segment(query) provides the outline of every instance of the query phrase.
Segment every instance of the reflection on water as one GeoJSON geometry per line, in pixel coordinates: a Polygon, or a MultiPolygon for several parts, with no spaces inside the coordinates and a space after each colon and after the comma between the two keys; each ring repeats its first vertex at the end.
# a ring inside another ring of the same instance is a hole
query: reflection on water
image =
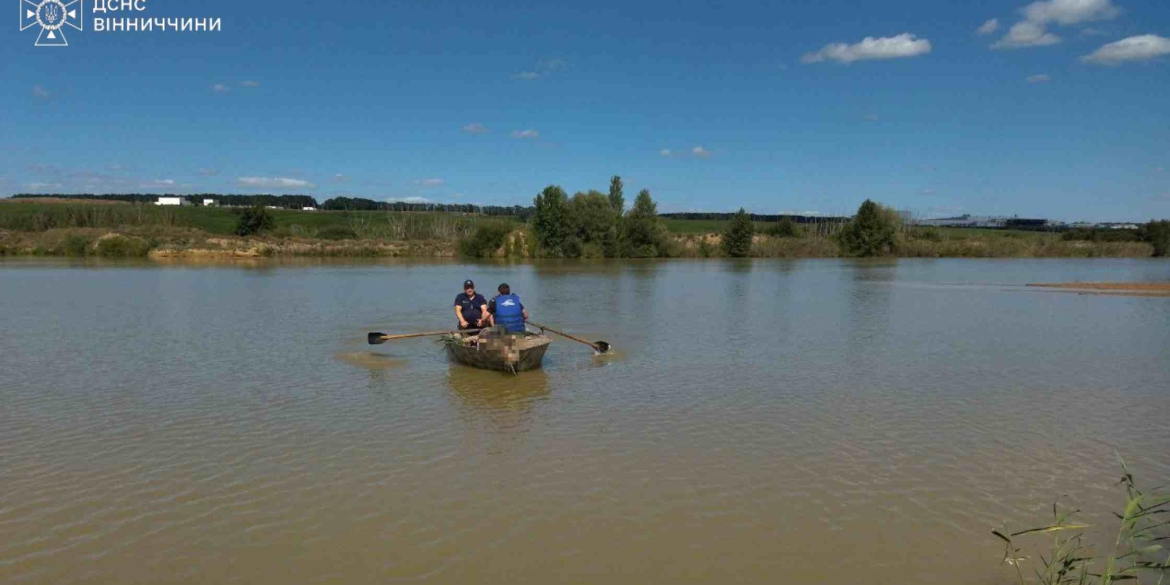
{"type": "Polygon", "coordinates": [[[494,582],[719,583],[728,582],[872,583],[981,585],[1002,582],[998,544],[988,531],[1004,522],[1039,523],[1057,496],[1089,512],[1086,521],[1104,527],[1117,504],[1115,451],[1150,485],[1169,482],[1170,299],[1019,294],[1027,282],[1170,281],[1170,263],[1150,261],[979,261],[923,260],[534,262],[306,261],[203,266],[0,260],[0,583],[449,583],[494,582]],[[366,331],[409,333],[450,327],[451,301],[469,276],[487,290],[508,281],[537,321],[586,339],[613,343],[609,355],[557,337],[539,370],[512,375],[453,364],[430,338],[367,346],[366,331]]]}
{"type": "Polygon", "coordinates": [[[446,383],[456,401],[461,417],[472,425],[480,421],[487,423],[493,433],[507,435],[526,432],[532,424],[532,412],[538,403],[548,398],[550,391],[548,374],[541,369],[511,374],[481,370],[453,363],[446,377],[446,383]]]}

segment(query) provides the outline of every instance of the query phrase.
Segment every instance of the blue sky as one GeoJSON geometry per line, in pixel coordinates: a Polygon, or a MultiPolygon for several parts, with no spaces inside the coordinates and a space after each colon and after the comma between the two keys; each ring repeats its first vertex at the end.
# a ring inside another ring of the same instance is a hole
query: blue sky
{"type": "Polygon", "coordinates": [[[663,210],[850,213],[866,197],[928,216],[962,213],[1037,216],[1061,219],[1140,220],[1170,215],[1170,1],[1074,0],[965,2],[936,0],[764,2],[399,3],[358,0],[330,3],[146,0],[144,13],[104,13],[108,17],[211,17],[222,19],[222,32],[94,32],[91,0],[85,0],[86,31],[67,31],[69,48],[35,47],[37,27],[21,32],[14,21],[0,36],[4,53],[0,99],[0,192],[267,192],[508,205],[527,204],[541,187],[554,182],[571,191],[606,188],[611,174],[624,176],[629,200],[638,189],[649,188],[663,210]]]}

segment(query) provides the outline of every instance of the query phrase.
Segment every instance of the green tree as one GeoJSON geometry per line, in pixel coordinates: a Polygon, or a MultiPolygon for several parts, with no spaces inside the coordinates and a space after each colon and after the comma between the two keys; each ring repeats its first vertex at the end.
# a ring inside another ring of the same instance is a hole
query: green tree
{"type": "Polygon", "coordinates": [[[577,255],[615,257],[619,255],[619,247],[618,216],[611,206],[610,201],[605,194],[595,190],[585,193],[576,193],[569,202],[566,215],[567,237],[572,245],[565,248],[566,255],[577,255]]]}
{"type": "Polygon", "coordinates": [[[620,176],[615,175],[611,179],[609,190],[608,200],[611,207],[618,216],[620,218],[624,211],[624,205],[623,184],[620,176]]]}
{"type": "Polygon", "coordinates": [[[864,257],[889,255],[897,249],[900,220],[895,211],[867,199],[859,208],[857,214],[849,225],[843,229],[840,235],[841,244],[847,251],[855,255],[864,257]]]}
{"type": "Polygon", "coordinates": [[[259,204],[250,208],[244,209],[240,215],[237,223],[235,233],[240,236],[245,236],[254,235],[264,231],[273,229],[275,225],[275,219],[271,213],[264,207],[259,204]]]}
{"type": "Polygon", "coordinates": [[[741,207],[738,212],[734,215],[723,234],[722,245],[725,252],[729,257],[742,258],[750,255],[754,233],[754,225],[749,214],[741,207]]]}
{"type": "Polygon", "coordinates": [[[534,200],[533,230],[535,233],[538,245],[543,255],[558,256],[564,253],[563,247],[565,242],[566,232],[565,218],[567,203],[567,195],[561,187],[554,185],[549,185],[534,200]]]}
{"type": "Polygon", "coordinates": [[[1154,257],[1164,257],[1170,255],[1170,220],[1163,220],[1159,221],[1151,221],[1144,226],[1144,238],[1154,246],[1154,257]]]}
{"type": "Polygon", "coordinates": [[[781,218],[777,223],[770,228],[769,235],[782,238],[797,238],[801,236],[798,228],[791,218],[786,216],[781,218]]]}
{"type": "Polygon", "coordinates": [[[654,257],[660,255],[666,236],[666,229],[658,215],[656,203],[654,203],[648,190],[642,189],[637,196],[634,205],[624,218],[621,225],[622,229],[622,241],[625,255],[633,257],[654,257]]]}

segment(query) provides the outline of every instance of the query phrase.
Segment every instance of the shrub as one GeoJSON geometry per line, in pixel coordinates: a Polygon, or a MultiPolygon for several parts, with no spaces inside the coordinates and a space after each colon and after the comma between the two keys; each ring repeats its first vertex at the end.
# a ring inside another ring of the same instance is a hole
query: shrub
{"type": "Polygon", "coordinates": [[[328,226],[317,231],[316,237],[320,239],[333,240],[351,240],[358,239],[358,235],[352,228],[345,226],[328,226]]]}
{"type": "Polygon", "coordinates": [[[1145,240],[1152,244],[1154,249],[1153,256],[1158,257],[1164,257],[1170,255],[1170,220],[1163,220],[1159,221],[1152,221],[1145,225],[1142,231],[1145,240]]]}
{"type": "Polygon", "coordinates": [[[248,236],[257,234],[261,232],[273,229],[275,226],[275,220],[273,216],[267,209],[262,206],[256,206],[242,210],[240,214],[235,231],[236,235],[243,236],[248,236]]]}
{"type": "Polygon", "coordinates": [[[867,257],[889,255],[897,249],[900,220],[895,211],[867,199],[860,207],[854,219],[840,234],[840,242],[846,251],[857,256],[867,257]]]}
{"type": "Polygon", "coordinates": [[[146,257],[151,249],[150,243],[142,239],[113,234],[100,237],[94,249],[96,255],[102,257],[146,257]]]}
{"type": "Polygon", "coordinates": [[[461,256],[473,258],[481,258],[492,257],[498,249],[502,247],[510,231],[509,226],[502,223],[492,223],[479,226],[473,234],[458,241],[458,248],[461,256]]]}
{"type": "Polygon", "coordinates": [[[82,257],[86,256],[90,243],[89,239],[81,235],[69,235],[62,244],[62,251],[65,256],[74,257],[82,257]]]}
{"type": "Polygon", "coordinates": [[[723,235],[722,244],[725,252],[729,257],[741,258],[750,256],[754,232],[754,225],[749,214],[741,207],[730,221],[723,235]]]}
{"type": "Polygon", "coordinates": [[[912,239],[934,242],[941,242],[943,239],[941,232],[937,228],[931,227],[924,228],[918,228],[909,232],[912,239]]]}
{"type": "Polygon", "coordinates": [[[783,217],[781,220],[769,226],[765,233],[767,235],[780,238],[794,238],[801,237],[800,231],[796,224],[788,217],[783,217]]]}

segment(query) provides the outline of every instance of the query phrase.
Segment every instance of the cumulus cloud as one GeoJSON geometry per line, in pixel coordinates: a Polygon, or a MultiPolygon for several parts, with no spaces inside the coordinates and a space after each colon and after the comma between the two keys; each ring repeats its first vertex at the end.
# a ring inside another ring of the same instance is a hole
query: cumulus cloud
{"type": "Polygon", "coordinates": [[[835,43],[827,45],[817,52],[804,54],[800,60],[804,63],[816,63],[830,60],[846,64],[854,61],[913,57],[930,53],[933,47],[928,39],[917,39],[912,33],[903,33],[893,37],[866,37],[861,42],[851,45],[843,43],[835,43]]]}
{"type": "Polygon", "coordinates": [[[512,132],[511,135],[513,138],[530,139],[538,138],[540,135],[537,130],[529,129],[523,130],[517,130],[512,132]]]}
{"type": "Polygon", "coordinates": [[[315,189],[316,185],[307,181],[297,179],[278,177],[269,178],[265,177],[237,177],[237,183],[242,186],[251,188],[270,189],[315,189]]]}
{"type": "Polygon", "coordinates": [[[32,92],[33,97],[40,99],[48,99],[51,97],[51,93],[47,89],[40,85],[34,85],[32,92]]]}
{"type": "Polygon", "coordinates": [[[1060,37],[1047,31],[1044,25],[1038,24],[1028,21],[1022,21],[1012,26],[1007,35],[992,45],[992,49],[1010,49],[1053,45],[1062,42],[1060,37]]]}
{"type": "Polygon", "coordinates": [[[388,198],[384,201],[391,203],[407,203],[418,204],[431,203],[432,201],[424,197],[414,196],[409,197],[393,198],[388,198]]]}
{"type": "Polygon", "coordinates": [[[426,179],[416,180],[415,183],[420,185],[429,187],[436,186],[440,186],[445,184],[445,180],[441,178],[430,178],[426,179]]]}
{"type": "Polygon", "coordinates": [[[1026,81],[1030,84],[1035,84],[1044,83],[1048,82],[1052,80],[1051,76],[1047,74],[1037,74],[1026,77],[1026,81]]]}
{"type": "Polygon", "coordinates": [[[250,88],[256,88],[260,86],[260,82],[249,80],[247,80],[240,83],[241,87],[250,88]]]}
{"type": "Polygon", "coordinates": [[[489,129],[484,125],[480,123],[471,123],[462,127],[462,132],[472,134],[483,134],[489,132],[489,129]]]}
{"type": "Polygon", "coordinates": [[[1042,0],[1027,5],[1022,11],[1025,18],[1010,29],[1008,34],[990,47],[994,49],[1032,47],[1053,45],[1062,41],[1060,37],[1047,31],[1047,26],[1054,23],[1065,27],[1079,23],[1113,19],[1120,13],[1120,9],[1112,4],[1112,0],[1042,0]]]}
{"type": "Polygon", "coordinates": [[[212,90],[217,93],[226,93],[230,91],[230,88],[226,85],[222,83],[218,83],[212,86],[212,90]]]}
{"type": "Polygon", "coordinates": [[[703,158],[708,157],[712,154],[707,150],[700,146],[696,146],[692,148],[691,152],[693,156],[703,158]]]}
{"type": "Polygon", "coordinates": [[[976,31],[978,35],[987,35],[992,34],[999,29],[999,23],[998,19],[990,19],[981,25],[976,31]]]}
{"type": "Polygon", "coordinates": [[[1093,53],[1082,57],[1082,62],[1106,65],[1117,65],[1127,62],[1143,61],[1170,54],[1170,39],[1151,34],[1146,34],[1127,38],[1103,46],[1093,53]]]}
{"type": "Polygon", "coordinates": [[[1113,19],[1121,12],[1110,0],[1046,0],[1031,3],[1023,9],[1027,20],[1039,24],[1054,22],[1065,26],[1085,22],[1113,19]]]}

